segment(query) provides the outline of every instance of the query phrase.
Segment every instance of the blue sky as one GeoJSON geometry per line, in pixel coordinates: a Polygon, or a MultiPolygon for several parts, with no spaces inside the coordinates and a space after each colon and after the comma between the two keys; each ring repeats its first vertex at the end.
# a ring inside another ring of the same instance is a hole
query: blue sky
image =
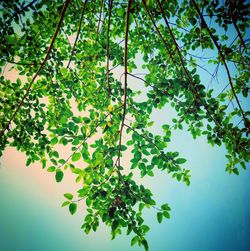
{"type": "MultiPolygon", "coordinates": [[[[148,234],[148,239],[151,251],[245,251],[250,250],[249,238],[250,234],[250,201],[249,190],[250,170],[240,170],[240,176],[230,175],[225,172],[226,162],[224,147],[213,147],[208,145],[204,137],[193,140],[189,134],[183,130],[174,133],[168,150],[179,151],[181,156],[188,160],[186,164],[191,171],[191,183],[189,187],[171,178],[167,173],[156,171],[155,177],[146,177],[142,180],[137,177],[137,182],[142,182],[152,189],[156,199],[159,204],[167,202],[172,209],[170,220],[164,220],[162,224],[157,224],[156,213],[155,209],[145,210],[145,223],[150,226],[151,230],[148,234]]],[[[84,210],[80,210],[75,216],[71,216],[66,208],[60,208],[64,192],[70,192],[68,182],[72,182],[66,178],[63,184],[57,184],[52,174],[43,174],[47,171],[35,167],[31,170],[25,167],[25,159],[14,151],[6,151],[1,159],[0,178],[0,250],[7,251],[70,251],[81,251],[85,250],[92,251],[113,251],[144,250],[138,247],[130,247],[130,237],[123,235],[112,241],[110,239],[110,230],[102,225],[96,233],[87,235],[80,229],[84,216],[84,210]]],[[[154,111],[152,118],[155,122],[152,131],[157,134],[162,134],[161,125],[170,121],[175,113],[167,107],[160,111],[154,111]]],[[[211,85],[218,92],[224,88],[226,76],[220,66],[219,79],[219,84],[215,82],[211,85]]],[[[210,77],[204,71],[199,70],[203,82],[210,83],[210,77]]],[[[142,82],[133,80],[134,89],[142,89],[142,82]]],[[[244,106],[249,109],[249,105],[245,101],[244,106]]]]}
{"type": "MultiPolygon", "coordinates": [[[[156,210],[145,210],[145,222],[152,228],[147,237],[152,251],[163,251],[167,250],[174,251],[188,250],[192,251],[201,250],[207,251],[214,250],[240,250],[244,251],[250,248],[248,238],[250,231],[249,219],[250,207],[249,184],[250,174],[249,170],[240,172],[240,176],[230,175],[224,172],[225,165],[224,150],[208,146],[204,139],[198,139],[194,143],[190,136],[182,137],[179,133],[176,143],[180,152],[188,158],[188,164],[192,173],[192,178],[190,188],[178,182],[161,172],[156,172],[155,177],[148,177],[144,181],[152,190],[159,203],[168,202],[172,209],[170,220],[164,220],[160,226],[156,221],[156,210]]],[[[50,193],[45,189],[43,183],[38,183],[39,175],[46,171],[39,169],[31,171],[20,161],[18,167],[6,166],[7,160],[13,156],[4,156],[1,162],[0,177],[1,205],[0,212],[0,240],[1,250],[8,251],[54,250],[68,251],[89,250],[93,251],[104,250],[110,251],[143,250],[137,247],[129,247],[130,239],[126,236],[118,237],[115,241],[110,241],[109,229],[103,226],[95,233],[86,236],[80,228],[84,215],[81,211],[75,216],[71,216],[66,208],[59,208],[63,198],[63,193],[67,191],[61,189],[60,185],[53,182],[54,176],[49,182],[50,193]]]]}

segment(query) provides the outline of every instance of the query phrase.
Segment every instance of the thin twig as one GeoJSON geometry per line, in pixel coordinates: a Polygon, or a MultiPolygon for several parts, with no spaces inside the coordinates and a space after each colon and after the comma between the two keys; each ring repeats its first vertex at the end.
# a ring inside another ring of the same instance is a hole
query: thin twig
{"type": "Polygon", "coordinates": [[[75,49],[77,42],[78,41],[81,29],[83,18],[86,6],[88,0],[85,0],[84,4],[83,5],[82,11],[79,23],[77,34],[72,48],[70,57],[67,65],[67,69],[69,68],[72,58],[75,53],[75,49]]]}
{"type": "Polygon", "coordinates": [[[175,60],[173,55],[165,40],[162,35],[153,18],[153,16],[151,12],[148,8],[146,2],[146,0],[142,0],[144,6],[146,11],[147,12],[150,19],[153,24],[158,35],[160,37],[164,44],[167,50],[169,55],[173,62],[174,64],[175,62],[175,60]]]}
{"type": "MultiPolygon", "coordinates": [[[[169,93],[167,90],[163,90],[159,89],[151,84],[149,82],[142,78],[137,76],[134,74],[128,73],[129,76],[130,74],[130,76],[138,79],[142,81],[149,86],[154,90],[156,90],[156,91],[161,93],[165,95],[167,95],[165,94],[169,95],[169,93]]],[[[180,100],[176,98],[177,101],[181,102],[180,100]]]]}
{"type": "Polygon", "coordinates": [[[97,30],[97,35],[99,32],[100,26],[102,14],[103,4],[103,0],[101,0],[100,9],[99,17],[98,21],[97,30]]]}
{"type": "Polygon", "coordinates": [[[241,33],[237,25],[235,17],[233,13],[232,12],[232,0],[229,0],[229,12],[234,26],[240,40],[240,42],[244,48],[244,49],[248,49],[247,48],[245,44],[241,33]]]}
{"type": "Polygon", "coordinates": [[[34,63],[29,63],[21,62],[17,62],[10,60],[6,60],[7,63],[18,65],[29,66],[33,66],[37,64],[34,63]]]}

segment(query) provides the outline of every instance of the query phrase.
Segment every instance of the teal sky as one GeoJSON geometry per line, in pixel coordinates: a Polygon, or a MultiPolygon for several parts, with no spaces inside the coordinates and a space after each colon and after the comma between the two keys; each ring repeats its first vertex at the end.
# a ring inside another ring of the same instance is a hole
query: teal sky
{"type": "MultiPolygon", "coordinates": [[[[188,160],[186,165],[191,171],[191,183],[189,187],[171,178],[167,173],[156,171],[154,177],[147,177],[142,180],[137,176],[137,181],[142,183],[151,188],[159,205],[167,202],[172,209],[170,220],[164,220],[162,224],[157,224],[156,213],[155,209],[145,210],[145,223],[149,225],[151,229],[147,236],[151,251],[246,251],[250,250],[249,238],[250,234],[250,202],[249,187],[250,175],[249,164],[247,170],[240,169],[240,175],[230,175],[225,172],[226,162],[224,147],[210,147],[203,136],[195,140],[184,130],[175,132],[169,146],[169,150],[179,151],[181,156],[188,160]]],[[[110,237],[110,230],[103,225],[95,233],[85,234],[80,228],[85,217],[83,209],[79,210],[76,215],[71,216],[66,208],[61,208],[60,204],[64,201],[63,194],[70,191],[70,177],[66,178],[63,185],[55,182],[53,174],[43,174],[47,171],[37,168],[32,169],[25,167],[25,159],[13,151],[7,151],[0,160],[0,251],[116,251],[143,250],[143,248],[130,246],[130,241],[133,236],[128,237],[124,234],[111,242],[110,237]]],[[[173,111],[167,107],[162,110],[153,112],[152,119],[156,122],[151,131],[157,134],[162,134],[161,125],[169,122],[174,115],[173,111]]],[[[219,84],[214,82],[211,86],[218,92],[223,89],[226,77],[223,68],[219,73],[219,84]]],[[[199,70],[203,81],[210,82],[210,76],[203,71],[199,70]]],[[[133,80],[134,89],[141,90],[143,85],[140,81],[133,80]]],[[[246,101],[243,105],[249,110],[249,105],[246,101]]]]}
{"type": "MultiPolygon", "coordinates": [[[[250,235],[250,224],[249,220],[250,206],[249,186],[250,170],[241,170],[240,176],[230,175],[225,172],[226,161],[224,148],[212,147],[206,143],[206,139],[202,137],[195,140],[184,130],[174,133],[168,150],[178,150],[181,156],[188,159],[187,166],[192,172],[191,184],[189,187],[171,178],[167,173],[156,171],[155,176],[141,179],[136,175],[137,181],[142,182],[152,190],[158,203],[169,203],[172,209],[170,220],[164,220],[162,224],[157,224],[156,213],[155,209],[145,210],[145,223],[151,227],[148,237],[151,251],[197,251],[201,250],[206,251],[245,251],[250,250],[250,245],[248,239],[250,235]]],[[[72,192],[70,185],[71,181],[67,175],[62,185],[56,183],[53,175],[38,167],[25,168],[25,158],[21,158],[22,154],[10,151],[5,153],[1,159],[0,178],[1,203],[0,212],[0,250],[7,251],[41,251],[45,250],[62,251],[80,251],[84,250],[95,251],[111,251],[144,250],[138,247],[130,247],[131,238],[124,235],[112,241],[110,239],[110,230],[103,225],[97,232],[86,235],[80,228],[84,218],[84,210],[78,210],[77,215],[71,216],[66,208],[60,208],[64,192],[72,192]]],[[[160,111],[154,111],[152,118],[156,122],[152,129],[153,133],[162,134],[161,124],[168,122],[174,114],[168,107],[160,111]]]]}
{"type": "MultiPolygon", "coordinates": [[[[156,210],[145,210],[145,221],[152,228],[147,237],[152,251],[178,251],[187,250],[194,251],[199,250],[210,251],[233,250],[246,251],[250,249],[248,238],[250,231],[249,219],[250,207],[249,184],[250,174],[249,170],[240,172],[240,176],[226,174],[224,170],[226,162],[224,156],[224,150],[219,148],[213,148],[207,145],[205,139],[192,140],[189,136],[178,133],[175,143],[182,154],[188,158],[188,164],[192,172],[192,178],[190,188],[172,179],[167,175],[161,172],[156,172],[156,176],[144,179],[144,183],[151,187],[156,198],[159,203],[167,202],[172,206],[171,220],[164,220],[161,226],[156,222],[156,210]]],[[[103,226],[95,233],[86,236],[80,228],[84,215],[84,211],[79,211],[76,216],[71,216],[66,208],[59,208],[63,198],[63,193],[69,190],[61,190],[60,185],[53,181],[54,177],[48,180],[48,187],[44,188],[44,184],[37,182],[37,177],[46,171],[39,169],[34,171],[28,170],[20,160],[18,167],[6,166],[7,159],[15,156],[4,156],[1,161],[0,178],[1,203],[0,214],[0,246],[2,251],[30,251],[34,250],[73,251],[89,250],[94,251],[102,250],[109,251],[119,250],[123,251],[132,250],[143,250],[137,247],[129,247],[130,239],[124,235],[113,241],[110,240],[109,229],[103,226]]]]}

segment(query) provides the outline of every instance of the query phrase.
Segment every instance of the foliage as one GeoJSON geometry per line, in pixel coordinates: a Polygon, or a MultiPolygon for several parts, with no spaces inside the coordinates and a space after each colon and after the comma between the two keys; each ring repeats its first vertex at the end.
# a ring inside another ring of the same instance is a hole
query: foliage
{"type": "Polygon", "coordinates": [[[139,170],[142,178],[147,175],[153,176],[156,168],[169,173],[172,177],[189,185],[190,173],[185,167],[186,160],[176,152],[167,151],[172,131],[187,128],[194,138],[204,135],[210,145],[226,145],[228,162],[226,169],[229,173],[239,174],[239,167],[246,168],[246,164],[249,160],[249,112],[244,110],[242,102],[249,95],[249,67],[248,42],[245,38],[248,26],[248,7],[245,1],[236,1],[226,0],[224,5],[221,1],[169,0],[88,1],[72,0],[60,1],[34,0],[29,2],[25,1],[1,1],[0,30],[1,69],[0,116],[0,156],[8,145],[16,148],[27,155],[27,166],[36,161],[41,161],[42,167],[55,174],[56,182],[62,182],[66,169],[75,175],[80,188],[76,197],[69,193],[64,194],[66,200],[62,206],[67,206],[72,215],[77,211],[77,204],[85,200],[87,206],[83,229],[86,233],[97,230],[100,220],[110,227],[114,239],[124,227],[128,234],[133,233],[131,245],[138,244],[149,250],[145,235],[149,230],[142,216],[143,208],[156,208],[158,222],[170,217],[168,204],[157,207],[151,191],[133,180],[134,170],[139,170]],[[220,93],[216,94],[212,88],[201,81],[197,70],[204,67],[199,65],[200,59],[206,62],[207,66],[224,67],[226,76],[220,93]],[[163,124],[163,135],[154,135],[149,128],[153,123],[151,116],[153,110],[165,107],[169,103],[176,111],[176,115],[171,124],[163,124]],[[138,99],[140,92],[133,90],[133,79],[139,80],[147,93],[145,100],[138,99]],[[4,71],[7,64],[21,76],[12,82],[4,77],[4,71]],[[146,72],[143,78],[134,73],[139,57],[146,72]],[[71,149],[71,155],[66,158],[62,157],[64,150],[59,151],[58,145],[62,149],[71,149]],[[127,152],[131,153],[130,166],[125,166],[124,162],[127,152]],[[114,76],[116,69],[122,69],[124,75],[119,79],[114,76]],[[209,59],[198,56],[204,53],[210,53],[209,59]],[[229,34],[236,34],[232,42],[229,34]]]}

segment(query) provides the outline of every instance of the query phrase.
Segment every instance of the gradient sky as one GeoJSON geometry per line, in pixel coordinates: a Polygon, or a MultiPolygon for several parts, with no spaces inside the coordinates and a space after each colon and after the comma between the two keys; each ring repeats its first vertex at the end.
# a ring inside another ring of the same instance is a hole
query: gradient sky
{"type": "MultiPolygon", "coordinates": [[[[250,249],[248,238],[250,234],[249,219],[250,207],[249,184],[250,174],[249,170],[240,172],[240,176],[230,175],[224,172],[226,162],[223,149],[208,146],[203,138],[195,141],[184,133],[179,133],[173,140],[180,151],[187,158],[192,174],[192,178],[190,188],[172,179],[167,175],[157,171],[155,176],[145,178],[143,183],[150,187],[159,203],[168,202],[172,209],[171,220],[164,220],[161,226],[156,222],[156,210],[145,210],[145,221],[152,228],[147,237],[152,251],[176,251],[189,250],[194,251],[202,250],[206,251],[215,250],[240,250],[244,251],[250,249]]],[[[25,158],[13,149],[8,148],[1,160],[0,177],[1,205],[0,211],[0,246],[2,251],[24,251],[41,250],[65,251],[70,250],[74,251],[87,250],[94,251],[103,250],[111,251],[142,250],[137,247],[129,247],[130,239],[125,235],[113,241],[110,240],[110,230],[103,226],[95,233],[86,236],[80,228],[84,215],[84,209],[80,209],[75,216],[71,216],[66,208],[59,208],[63,200],[63,193],[73,191],[75,186],[71,176],[67,175],[63,183],[56,183],[53,175],[43,170],[37,165],[27,168],[25,166],[25,158]]]]}
{"type": "MultiPolygon", "coordinates": [[[[159,205],[168,202],[172,208],[170,220],[163,220],[163,224],[157,224],[156,213],[155,209],[145,210],[145,223],[149,225],[151,229],[147,236],[151,251],[245,251],[250,250],[249,238],[250,234],[250,199],[249,192],[250,170],[240,170],[240,176],[230,175],[225,172],[226,162],[224,147],[210,147],[203,136],[194,141],[189,134],[185,130],[174,132],[169,150],[179,151],[181,156],[188,159],[187,166],[191,171],[191,183],[189,187],[173,179],[166,173],[156,170],[155,177],[145,177],[142,181],[137,174],[137,181],[151,188],[159,205]]],[[[110,237],[110,230],[102,225],[96,232],[87,235],[80,229],[85,215],[84,205],[80,203],[78,213],[72,217],[66,208],[60,208],[61,204],[64,200],[63,193],[76,191],[79,186],[75,184],[73,176],[67,173],[62,183],[55,183],[54,174],[48,173],[37,163],[27,168],[25,166],[26,157],[15,149],[7,148],[0,161],[0,251],[7,251],[115,251],[144,250],[138,246],[130,247],[131,236],[121,235],[111,242],[110,237]]],[[[156,122],[151,131],[157,134],[162,134],[161,125],[170,121],[175,113],[167,107],[162,110],[153,112],[152,119],[156,122]]],[[[142,89],[142,82],[129,79],[136,90],[142,89]]],[[[209,83],[209,77],[205,72],[201,72],[203,80],[209,83]]],[[[223,83],[225,76],[222,69],[219,75],[219,81],[223,83]]],[[[15,74],[6,72],[6,77],[16,78],[15,74]]],[[[223,89],[224,85],[218,86],[212,86],[218,91],[223,89]]],[[[117,78],[122,74],[116,71],[117,78]]],[[[249,104],[245,103],[244,106],[249,109],[249,104]]]]}

